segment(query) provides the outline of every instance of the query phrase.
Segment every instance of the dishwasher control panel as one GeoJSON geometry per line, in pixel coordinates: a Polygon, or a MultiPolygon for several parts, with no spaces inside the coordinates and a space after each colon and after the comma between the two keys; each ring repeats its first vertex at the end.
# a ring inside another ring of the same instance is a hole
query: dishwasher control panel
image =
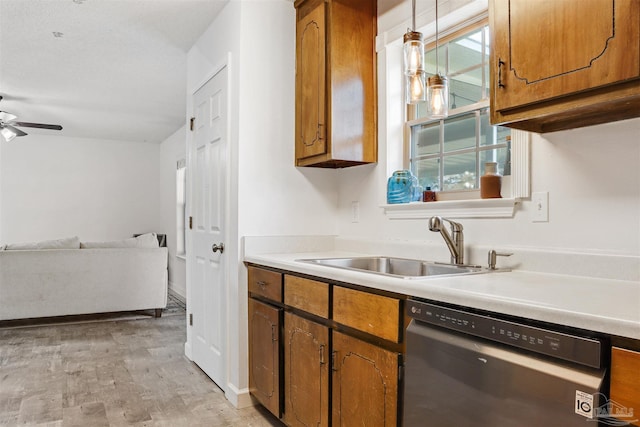
{"type": "Polygon", "coordinates": [[[577,336],[538,327],[519,322],[509,321],[488,316],[442,306],[417,300],[409,299],[407,303],[407,314],[418,321],[429,324],[438,326],[539,353],[596,368],[601,368],[602,343],[596,339],[577,336]]]}

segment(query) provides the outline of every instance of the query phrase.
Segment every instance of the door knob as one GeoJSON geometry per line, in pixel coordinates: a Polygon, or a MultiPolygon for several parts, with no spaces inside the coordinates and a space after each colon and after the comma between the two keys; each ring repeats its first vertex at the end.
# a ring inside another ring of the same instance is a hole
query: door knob
{"type": "Polygon", "coordinates": [[[224,243],[221,242],[220,244],[213,244],[212,246],[212,250],[214,253],[220,251],[218,252],[223,253],[224,251],[224,243]]]}

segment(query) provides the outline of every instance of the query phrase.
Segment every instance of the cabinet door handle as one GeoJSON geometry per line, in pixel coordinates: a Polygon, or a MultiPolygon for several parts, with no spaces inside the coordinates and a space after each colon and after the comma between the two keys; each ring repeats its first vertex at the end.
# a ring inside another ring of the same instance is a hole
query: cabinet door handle
{"type": "Polygon", "coordinates": [[[500,59],[502,58],[499,58],[498,61],[498,86],[499,88],[503,88],[507,87],[502,83],[502,66],[505,65],[505,62],[500,59]]]}
{"type": "Polygon", "coordinates": [[[276,329],[276,325],[271,325],[272,341],[273,342],[274,342],[278,341],[276,332],[275,327],[276,329]]]}
{"type": "Polygon", "coordinates": [[[324,355],[324,351],[325,345],[320,345],[319,348],[320,364],[323,365],[325,364],[324,355]]]}
{"type": "Polygon", "coordinates": [[[337,372],[338,371],[336,363],[336,355],[337,351],[333,351],[331,357],[331,368],[333,372],[337,372]]]}

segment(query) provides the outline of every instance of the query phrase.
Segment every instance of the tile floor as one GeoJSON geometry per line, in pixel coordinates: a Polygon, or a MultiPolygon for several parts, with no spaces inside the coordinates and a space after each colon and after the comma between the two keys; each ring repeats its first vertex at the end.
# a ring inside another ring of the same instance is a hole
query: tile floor
{"type": "Polygon", "coordinates": [[[184,357],[185,323],[184,311],[175,310],[160,318],[140,316],[120,320],[98,321],[28,326],[23,325],[0,328],[0,426],[102,427],[113,426],[179,427],[184,426],[283,426],[277,419],[260,407],[237,410],[225,399],[221,390],[194,364],[184,357]]]}

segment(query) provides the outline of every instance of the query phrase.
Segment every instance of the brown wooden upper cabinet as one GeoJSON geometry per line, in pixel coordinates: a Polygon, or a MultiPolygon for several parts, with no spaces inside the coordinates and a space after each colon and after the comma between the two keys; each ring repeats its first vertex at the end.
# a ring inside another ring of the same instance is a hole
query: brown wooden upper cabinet
{"type": "Polygon", "coordinates": [[[490,0],[491,63],[490,72],[492,93],[491,98],[491,123],[537,132],[548,132],[620,120],[640,116],[640,0],[490,0]]]}
{"type": "Polygon", "coordinates": [[[375,39],[377,31],[377,0],[297,0],[294,4],[297,11],[296,52],[296,111],[295,140],[296,166],[308,166],[337,168],[377,162],[377,120],[376,65],[375,39]]]}

